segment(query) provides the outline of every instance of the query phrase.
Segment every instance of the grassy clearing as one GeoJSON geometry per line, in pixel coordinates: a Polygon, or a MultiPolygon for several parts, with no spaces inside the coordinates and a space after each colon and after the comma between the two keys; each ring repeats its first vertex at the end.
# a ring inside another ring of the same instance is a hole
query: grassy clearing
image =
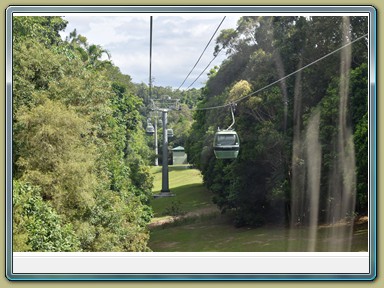
{"type": "MultiPolygon", "coordinates": [[[[153,224],[158,223],[162,225],[152,225],[149,246],[154,252],[283,252],[290,251],[294,252],[307,251],[309,240],[309,234],[308,229],[296,229],[292,232],[285,227],[267,226],[256,228],[234,228],[228,216],[220,214],[215,206],[211,201],[213,195],[203,186],[200,172],[195,169],[190,169],[185,166],[169,166],[170,191],[176,194],[175,197],[152,199],[152,204],[155,214],[153,224]],[[180,212],[181,217],[176,219],[169,214],[170,211],[180,212]]],[[[353,234],[352,251],[368,251],[368,236],[367,222],[355,226],[355,230],[353,234]]],[[[329,236],[332,232],[332,227],[322,227],[317,230],[316,252],[328,251],[335,241],[347,242],[342,236],[331,241],[329,236]]],[[[154,194],[160,193],[161,187],[161,167],[152,167],[155,178],[154,194]]]]}
{"type": "MultiPolygon", "coordinates": [[[[162,217],[173,216],[165,213],[170,210],[180,210],[180,212],[188,213],[193,211],[212,208],[212,209],[216,207],[212,202],[212,193],[203,186],[202,181],[202,177],[200,171],[196,169],[191,169],[184,165],[169,166],[169,187],[171,191],[176,196],[172,197],[154,199],[151,204],[155,214],[155,221],[162,217]]],[[[153,194],[157,194],[160,193],[161,187],[161,177],[162,179],[161,167],[152,167],[152,172],[154,176],[154,183],[153,194]]]]}
{"type": "MultiPolygon", "coordinates": [[[[153,251],[160,252],[288,252],[302,252],[307,251],[308,239],[308,232],[304,229],[298,229],[293,233],[293,237],[289,237],[289,230],[284,227],[239,228],[233,227],[230,222],[223,217],[217,217],[185,225],[167,226],[163,229],[159,227],[151,231],[151,235],[150,246],[153,251]]],[[[352,245],[352,251],[356,252],[361,251],[367,251],[367,226],[359,226],[354,233],[352,245]]],[[[331,232],[329,228],[321,228],[318,231],[316,246],[316,252],[325,252],[331,250],[333,243],[328,237],[331,232]]],[[[337,238],[336,241],[346,241],[346,239],[341,238],[337,238]]]]}

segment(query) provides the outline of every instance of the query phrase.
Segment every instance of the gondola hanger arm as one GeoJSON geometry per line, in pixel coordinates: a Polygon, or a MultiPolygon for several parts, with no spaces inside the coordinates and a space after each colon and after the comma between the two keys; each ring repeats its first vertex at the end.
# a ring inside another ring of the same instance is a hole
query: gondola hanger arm
{"type": "Polygon", "coordinates": [[[232,127],[235,123],[234,111],[236,106],[236,103],[231,103],[230,107],[231,109],[232,121],[231,125],[227,128],[227,130],[231,130],[232,127]]]}

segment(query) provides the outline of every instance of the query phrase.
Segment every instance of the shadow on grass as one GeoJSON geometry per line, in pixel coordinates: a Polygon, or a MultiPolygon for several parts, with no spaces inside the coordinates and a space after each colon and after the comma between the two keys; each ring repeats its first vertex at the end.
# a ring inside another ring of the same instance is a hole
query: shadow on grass
{"type": "MultiPolygon", "coordinates": [[[[168,169],[169,172],[176,171],[191,169],[195,169],[190,165],[170,165],[169,164],[168,169]]],[[[162,171],[162,167],[161,165],[159,166],[152,166],[151,170],[152,168],[153,173],[161,173],[162,171]]]]}
{"type": "MultiPolygon", "coordinates": [[[[310,240],[308,231],[304,228],[295,229],[297,233],[297,237],[289,237],[290,232],[288,227],[270,227],[248,228],[250,227],[236,228],[232,226],[226,215],[214,214],[187,219],[180,219],[162,226],[154,227],[151,231],[150,246],[153,251],[160,252],[269,252],[307,252],[306,248],[309,240],[310,240]],[[172,246],[167,245],[172,242],[172,246]]],[[[333,240],[328,237],[331,227],[319,228],[316,248],[316,252],[337,252],[330,249],[333,240]]],[[[367,232],[364,227],[358,226],[354,234],[353,239],[352,252],[367,251],[367,232]]],[[[343,236],[336,241],[345,241],[343,236]]]]}
{"type": "Polygon", "coordinates": [[[216,207],[216,205],[212,203],[213,194],[201,184],[197,183],[174,187],[170,189],[175,196],[171,197],[167,197],[154,199],[151,200],[151,205],[154,211],[156,217],[160,216],[164,216],[164,212],[174,203],[179,203],[180,207],[180,210],[184,211],[187,213],[194,210],[213,206],[216,207]]]}
{"type": "Polygon", "coordinates": [[[172,187],[172,192],[177,195],[175,196],[181,196],[178,198],[184,198],[188,196],[196,196],[196,198],[202,198],[202,193],[211,195],[212,193],[205,187],[202,184],[198,183],[192,183],[194,184],[189,184],[181,186],[176,187],[172,187]],[[196,194],[201,194],[199,195],[196,194]]]}

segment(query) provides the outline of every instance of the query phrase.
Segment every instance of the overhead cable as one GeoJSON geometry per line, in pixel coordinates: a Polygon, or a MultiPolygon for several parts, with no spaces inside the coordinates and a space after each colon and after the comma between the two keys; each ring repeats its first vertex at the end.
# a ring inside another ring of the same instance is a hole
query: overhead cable
{"type": "Polygon", "coordinates": [[[291,73],[255,91],[240,98],[225,104],[216,106],[208,107],[196,108],[192,108],[189,110],[210,110],[228,107],[258,93],[274,85],[295,74],[305,69],[326,58],[345,48],[354,43],[368,36],[368,33],[367,33],[346,44],[327,54],[310,63],[291,73]]]}
{"type": "MultiPolygon", "coordinates": [[[[200,56],[197,61],[192,68],[184,80],[178,88],[179,89],[180,89],[188,78],[199,62],[206,50],[210,44],[215,35],[222,24],[226,17],[227,16],[224,16],[220,23],[211,37],[209,41],[204,49],[200,55],[200,56]]],[[[197,80],[196,78],[195,82],[197,80]]],[[[188,89],[190,87],[189,85],[188,89]]]]}
{"type": "Polygon", "coordinates": [[[154,17],[150,16],[150,47],[149,64],[149,100],[153,99],[152,98],[152,42],[153,18],[154,17]]]}
{"type": "MultiPolygon", "coordinates": [[[[222,46],[215,54],[213,58],[204,69],[198,76],[187,88],[188,89],[197,81],[210,66],[213,61],[215,60],[222,50],[223,50],[224,46],[222,46]]],[[[235,34],[237,32],[240,26],[235,30],[235,34]]]]}
{"type": "Polygon", "coordinates": [[[211,64],[216,58],[219,54],[222,49],[221,48],[218,52],[214,57],[208,64],[204,69],[198,76],[187,88],[188,89],[197,81],[211,64]]]}

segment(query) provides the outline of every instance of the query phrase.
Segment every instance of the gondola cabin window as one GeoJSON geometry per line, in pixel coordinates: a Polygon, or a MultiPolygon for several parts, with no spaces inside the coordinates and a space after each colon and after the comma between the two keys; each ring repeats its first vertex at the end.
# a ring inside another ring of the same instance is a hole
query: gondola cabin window
{"type": "Polygon", "coordinates": [[[234,145],[238,144],[237,138],[235,134],[226,135],[226,134],[217,135],[217,146],[228,145],[234,145]]]}

